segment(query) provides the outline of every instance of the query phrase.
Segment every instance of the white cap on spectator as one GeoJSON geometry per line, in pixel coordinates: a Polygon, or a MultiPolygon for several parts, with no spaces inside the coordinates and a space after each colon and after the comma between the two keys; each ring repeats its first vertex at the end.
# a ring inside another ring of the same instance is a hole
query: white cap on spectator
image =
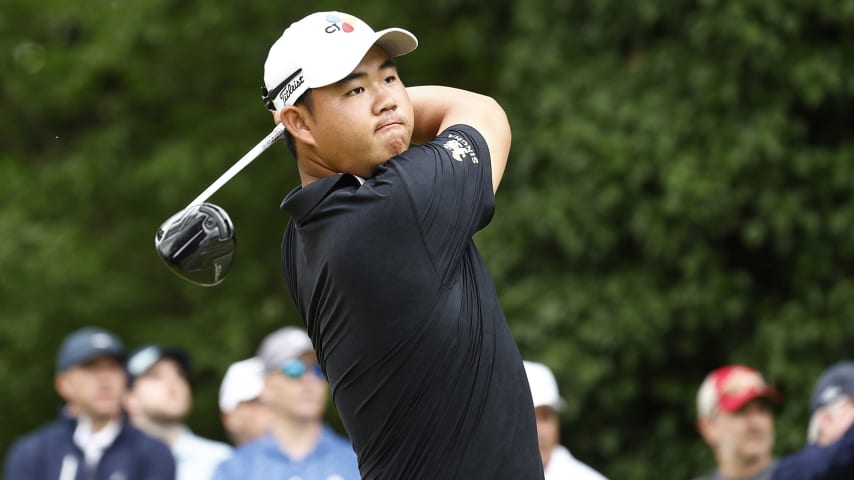
{"type": "Polygon", "coordinates": [[[560,397],[556,380],[551,370],[546,366],[540,363],[525,361],[523,362],[531,390],[534,407],[548,406],[560,412],[565,406],[565,400],[560,397]]]}
{"type": "Polygon", "coordinates": [[[260,396],[264,385],[264,366],[262,360],[256,356],[232,364],[228,367],[219,390],[219,404],[221,412],[229,412],[233,410],[242,402],[255,400],[260,396]]]}

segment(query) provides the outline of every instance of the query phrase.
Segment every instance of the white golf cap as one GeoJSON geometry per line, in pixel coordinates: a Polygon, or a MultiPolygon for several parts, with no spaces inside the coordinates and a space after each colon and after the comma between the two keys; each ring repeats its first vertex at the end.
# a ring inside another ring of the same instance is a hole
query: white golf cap
{"type": "Polygon", "coordinates": [[[225,374],[219,390],[219,404],[221,412],[231,412],[242,402],[254,400],[260,396],[264,385],[264,366],[262,360],[256,356],[248,359],[236,362],[230,365],[225,374]]]}
{"type": "Polygon", "coordinates": [[[553,408],[557,411],[561,411],[565,407],[565,403],[564,399],[560,397],[556,380],[550,369],[546,366],[540,363],[527,361],[523,361],[524,366],[528,379],[533,399],[534,407],[548,406],[553,408]]]}
{"type": "Polygon", "coordinates": [[[313,13],[290,25],[270,49],[264,67],[264,99],[269,109],[276,111],[287,105],[293,105],[309,88],[318,88],[335,83],[351,73],[374,44],[380,45],[392,58],[414,51],[418,43],[416,37],[408,31],[400,28],[390,28],[376,32],[367,24],[353,15],[335,11],[313,13]]]}

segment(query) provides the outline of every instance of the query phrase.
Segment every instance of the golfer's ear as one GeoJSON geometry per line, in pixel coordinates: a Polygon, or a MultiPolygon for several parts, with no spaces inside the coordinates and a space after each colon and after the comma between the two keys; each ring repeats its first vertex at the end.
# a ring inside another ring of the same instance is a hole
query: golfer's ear
{"type": "Polygon", "coordinates": [[[304,108],[297,106],[287,106],[276,112],[278,122],[283,124],[291,136],[303,143],[314,145],[314,139],[310,128],[306,120],[307,113],[304,108]]]}

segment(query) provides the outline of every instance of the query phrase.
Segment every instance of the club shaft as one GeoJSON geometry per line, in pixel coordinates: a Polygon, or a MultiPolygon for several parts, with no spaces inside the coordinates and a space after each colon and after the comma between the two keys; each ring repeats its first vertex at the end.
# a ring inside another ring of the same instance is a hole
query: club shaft
{"type": "Polygon", "coordinates": [[[283,124],[278,124],[270,133],[218,178],[206,189],[189,204],[188,207],[200,204],[204,202],[230,180],[253,161],[262,153],[275,143],[283,135],[285,128],[283,124]]]}

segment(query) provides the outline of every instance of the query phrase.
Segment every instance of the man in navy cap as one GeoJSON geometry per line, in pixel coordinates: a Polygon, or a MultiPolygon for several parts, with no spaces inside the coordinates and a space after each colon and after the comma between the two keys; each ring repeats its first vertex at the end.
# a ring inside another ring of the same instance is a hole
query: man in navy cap
{"type": "Polygon", "coordinates": [[[812,414],[808,434],[809,443],[821,446],[827,446],[838,440],[854,423],[854,361],[844,361],[834,365],[824,372],[815,385],[810,406],[812,414]]]}
{"type": "Polygon", "coordinates": [[[844,361],[831,366],[820,377],[814,387],[810,404],[811,418],[808,434],[808,445],[800,451],[781,460],[774,473],[772,480],[849,480],[854,478],[854,403],[854,362],[844,361]]]}
{"type": "Polygon", "coordinates": [[[167,447],[131,426],[124,416],[121,407],[126,388],[126,374],[122,364],[125,352],[122,342],[112,333],[101,328],[88,327],[76,331],[67,336],[60,347],[56,360],[55,389],[66,403],[60,419],[18,440],[9,451],[5,464],[4,479],[11,480],[61,479],[124,480],[175,480],[175,464],[167,447]]]}

